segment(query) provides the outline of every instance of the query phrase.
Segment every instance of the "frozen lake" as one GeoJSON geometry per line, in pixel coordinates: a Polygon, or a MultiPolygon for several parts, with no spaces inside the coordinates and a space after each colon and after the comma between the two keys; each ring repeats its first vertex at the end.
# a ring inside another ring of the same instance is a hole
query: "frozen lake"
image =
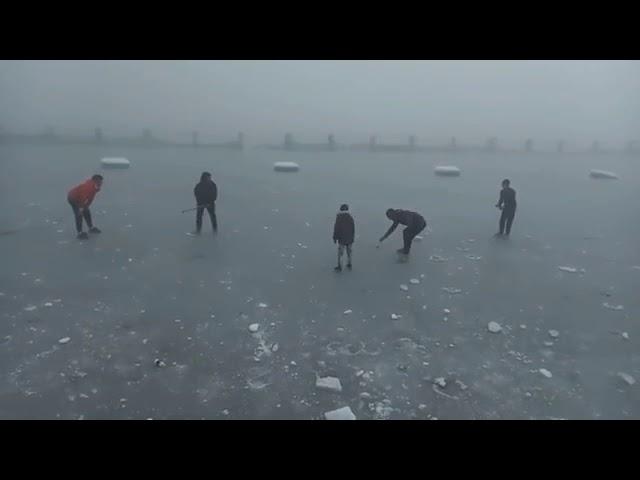
{"type": "Polygon", "coordinates": [[[640,221],[640,158],[616,154],[434,154],[298,153],[256,150],[128,149],[89,147],[0,146],[0,366],[0,418],[123,419],[320,419],[326,411],[349,406],[358,419],[550,419],[640,418],[640,386],[627,384],[619,372],[640,380],[640,221]],[[104,233],[85,242],[76,241],[71,209],[65,200],[68,189],[97,172],[105,176],[104,186],[92,206],[94,222],[104,233]],[[430,232],[414,245],[409,263],[398,263],[395,250],[401,246],[400,228],[377,250],[376,241],[390,225],[384,214],[389,207],[416,210],[426,218],[430,232]],[[211,171],[220,191],[217,207],[220,235],[213,237],[206,213],[202,237],[186,236],[194,227],[194,212],[180,214],[193,206],[193,188],[203,170],[211,171]],[[334,218],[340,203],[348,203],[356,223],[353,272],[333,273],[336,250],[331,239],[334,218]],[[510,178],[519,198],[511,239],[494,240],[499,214],[495,207],[502,178],[510,178]],[[127,157],[132,164],[129,170],[100,170],[101,157],[127,157]],[[317,389],[315,376],[340,378],[342,392],[317,389]],[[435,177],[434,165],[457,165],[462,171],[460,178],[435,177]],[[298,173],[274,173],[275,161],[294,161],[302,167],[298,173]],[[595,180],[588,177],[590,168],[615,171],[620,180],[595,180]],[[493,320],[503,329],[491,334],[486,325],[493,320]],[[558,269],[559,265],[577,268],[576,274],[558,269]],[[453,295],[442,288],[461,289],[453,295]],[[256,334],[247,328],[259,323],[256,334]]]}

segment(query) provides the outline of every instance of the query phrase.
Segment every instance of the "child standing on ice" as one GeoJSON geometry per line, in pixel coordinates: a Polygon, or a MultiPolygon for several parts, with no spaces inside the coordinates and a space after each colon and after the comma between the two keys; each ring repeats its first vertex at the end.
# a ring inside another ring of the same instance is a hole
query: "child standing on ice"
{"type": "Polygon", "coordinates": [[[333,241],[338,244],[338,265],[333,269],[337,272],[341,272],[342,270],[341,260],[345,249],[346,249],[348,260],[347,267],[350,271],[352,269],[352,265],[351,261],[352,257],[352,245],[354,241],[355,233],[355,226],[353,217],[348,213],[349,208],[347,204],[342,204],[336,218],[334,226],[333,241]]]}

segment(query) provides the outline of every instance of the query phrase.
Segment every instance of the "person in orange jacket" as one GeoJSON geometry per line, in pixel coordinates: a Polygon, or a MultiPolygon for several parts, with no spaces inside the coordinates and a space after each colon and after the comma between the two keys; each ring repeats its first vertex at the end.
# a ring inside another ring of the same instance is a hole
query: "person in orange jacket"
{"type": "Polygon", "coordinates": [[[99,229],[93,225],[89,207],[95,196],[100,190],[103,182],[103,178],[100,174],[95,174],[90,179],[71,189],[68,193],[67,199],[72,208],[74,214],[78,239],[87,239],[88,235],[83,229],[83,217],[89,229],[89,232],[95,234],[102,233],[99,229]]]}

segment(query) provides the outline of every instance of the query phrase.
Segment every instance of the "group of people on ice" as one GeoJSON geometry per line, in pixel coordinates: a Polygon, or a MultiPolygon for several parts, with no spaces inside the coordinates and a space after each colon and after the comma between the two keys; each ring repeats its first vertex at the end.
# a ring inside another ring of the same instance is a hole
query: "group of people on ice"
{"type": "MultiPolygon", "coordinates": [[[[89,239],[89,233],[98,235],[102,231],[93,225],[90,207],[96,195],[101,189],[103,182],[103,177],[97,173],[89,179],[73,188],[68,192],[67,199],[73,211],[78,239],[89,239]],[[87,226],[88,234],[83,228],[83,219],[87,226]]],[[[406,210],[389,208],[386,212],[386,217],[393,223],[379,240],[380,244],[391,235],[400,224],[406,227],[403,231],[403,247],[398,249],[398,253],[406,257],[410,252],[413,240],[426,228],[427,224],[423,216],[416,212],[406,210]]],[[[333,232],[333,242],[338,245],[338,263],[334,270],[338,272],[342,272],[342,259],[346,250],[347,258],[347,269],[352,270],[352,250],[355,237],[355,223],[347,204],[342,204],[336,216],[333,232]]],[[[209,172],[203,172],[194,189],[194,194],[196,202],[196,227],[195,234],[201,234],[203,214],[206,208],[209,215],[213,231],[217,233],[218,227],[215,206],[218,196],[217,186],[209,172]]],[[[497,236],[509,235],[515,215],[516,207],[516,191],[510,187],[510,181],[506,178],[502,183],[502,187],[496,207],[502,211],[497,236]]]]}

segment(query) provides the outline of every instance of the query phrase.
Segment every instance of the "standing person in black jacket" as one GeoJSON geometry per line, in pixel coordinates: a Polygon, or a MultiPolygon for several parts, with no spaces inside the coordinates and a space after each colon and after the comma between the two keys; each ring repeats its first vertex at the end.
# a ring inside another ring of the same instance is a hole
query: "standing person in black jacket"
{"type": "Polygon", "coordinates": [[[386,213],[387,218],[393,221],[392,225],[384,235],[379,240],[379,242],[383,242],[387,237],[393,233],[399,224],[401,224],[407,227],[403,231],[404,247],[396,251],[401,254],[408,255],[410,251],[413,239],[423,230],[426,228],[426,221],[420,214],[410,211],[398,209],[388,209],[386,213]]]}
{"type": "Polygon", "coordinates": [[[203,172],[200,181],[194,188],[194,194],[197,202],[196,217],[196,234],[200,234],[202,226],[202,220],[204,209],[206,208],[209,214],[214,233],[217,233],[217,219],[215,211],[215,203],[217,199],[217,186],[213,181],[209,172],[203,172]]]}
{"type": "Polygon", "coordinates": [[[333,241],[338,244],[338,265],[334,269],[337,273],[342,271],[341,261],[345,248],[346,248],[348,260],[347,269],[352,270],[352,245],[354,241],[355,231],[355,226],[353,218],[348,211],[348,204],[342,204],[336,218],[334,226],[333,241]]]}
{"type": "Polygon", "coordinates": [[[498,236],[505,234],[505,223],[506,225],[506,236],[509,236],[512,224],[515,216],[516,206],[516,191],[510,187],[510,181],[506,178],[502,183],[502,189],[500,192],[499,200],[496,205],[502,212],[499,222],[499,231],[498,236]]]}

